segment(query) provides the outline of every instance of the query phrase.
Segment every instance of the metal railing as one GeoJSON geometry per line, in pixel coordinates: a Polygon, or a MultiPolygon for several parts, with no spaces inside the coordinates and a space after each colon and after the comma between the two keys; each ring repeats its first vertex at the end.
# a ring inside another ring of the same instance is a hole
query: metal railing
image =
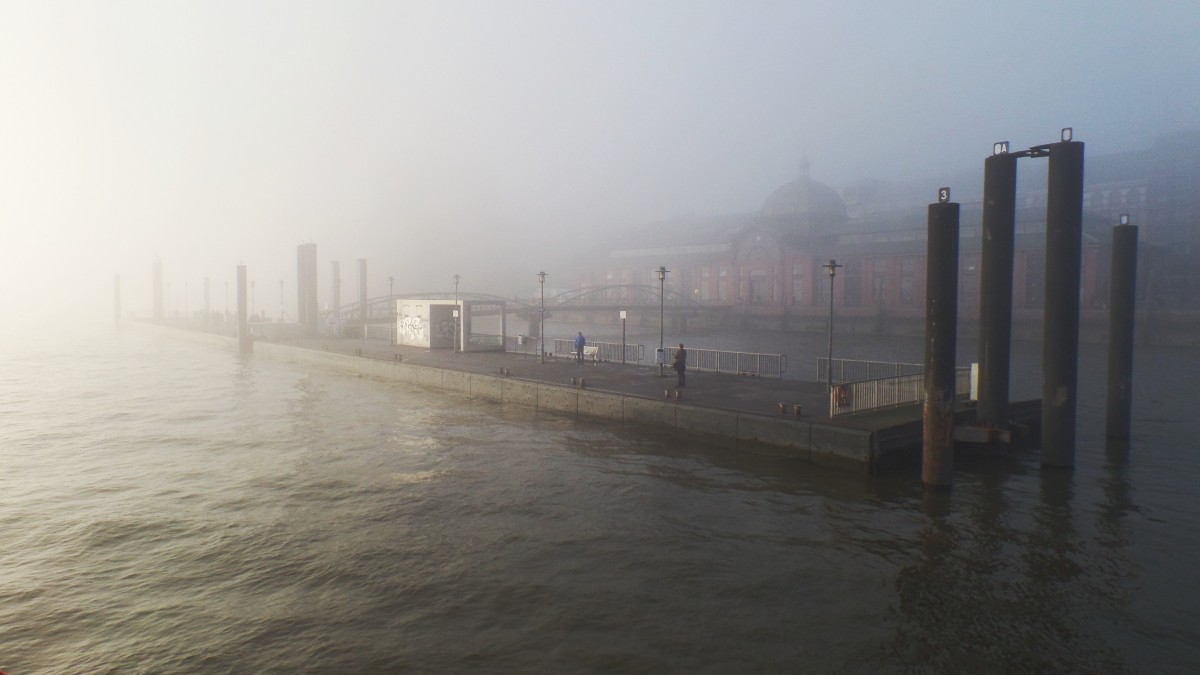
{"type": "Polygon", "coordinates": [[[535,356],[539,356],[539,348],[540,338],[532,336],[519,335],[517,336],[506,336],[505,341],[505,352],[530,355],[535,356]]]}
{"type": "MultiPolygon", "coordinates": [[[[787,364],[787,355],[739,352],[691,348],[687,348],[687,369],[692,370],[757,376],[781,379],[786,370],[787,364]]],[[[677,348],[667,347],[666,352],[666,364],[672,364],[677,348]]]]}
{"type": "MultiPolygon", "coordinates": [[[[922,373],[924,368],[923,364],[887,362],[863,360],[832,359],[832,377],[834,382],[852,382],[904,376],[922,373]]],[[[818,357],[816,382],[826,382],[826,376],[828,359],[824,357],[818,357]]]]}
{"type": "MultiPolygon", "coordinates": [[[[628,344],[588,341],[586,347],[595,347],[599,350],[597,357],[599,361],[633,364],[639,364],[645,357],[645,346],[640,344],[628,344]],[[624,349],[624,362],[622,358],[622,349],[624,349]]],[[[575,356],[574,340],[570,339],[553,339],[553,354],[558,357],[575,356]]]]}
{"type": "MultiPolygon", "coordinates": [[[[897,376],[842,383],[831,388],[829,408],[830,417],[914,403],[924,403],[924,376],[922,372],[897,376]]],[[[967,367],[957,367],[955,375],[955,386],[956,398],[962,400],[969,398],[971,387],[971,369],[967,367]]]]}

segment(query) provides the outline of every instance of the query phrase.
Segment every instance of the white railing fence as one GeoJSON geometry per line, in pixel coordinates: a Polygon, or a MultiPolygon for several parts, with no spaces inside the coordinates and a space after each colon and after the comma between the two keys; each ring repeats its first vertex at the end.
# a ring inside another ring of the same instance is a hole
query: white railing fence
{"type": "MultiPolygon", "coordinates": [[[[908,404],[924,402],[924,373],[904,375],[836,384],[830,390],[829,414],[831,418],[835,416],[908,404]]],[[[971,390],[971,367],[957,367],[955,375],[955,393],[957,399],[964,400],[969,398],[971,390]]]]}

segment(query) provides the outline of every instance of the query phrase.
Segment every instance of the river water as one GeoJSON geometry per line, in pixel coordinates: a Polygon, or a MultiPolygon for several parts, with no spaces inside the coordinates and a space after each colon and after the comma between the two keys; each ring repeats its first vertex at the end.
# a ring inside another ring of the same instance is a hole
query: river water
{"type": "MultiPolygon", "coordinates": [[[[1103,348],[1083,348],[1079,440],[1075,472],[1042,472],[1035,453],[960,463],[949,496],[926,496],[915,470],[871,478],[730,451],[663,433],[498,406],[446,393],[295,367],[145,333],[101,328],[0,337],[0,666],[6,673],[423,672],[569,673],[574,672],[1193,672],[1200,661],[1200,532],[1195,381],[1200,354],[1182,350],[1138,352],[1133,443],[1106,447],[1102,435],[1103,348]]],[[[838,355],[919,359],[920,340],[846,337],[838,355]]],[[[766,336],[731,347],[775,351],[774,341],[823,354],[823,336],[766,336]]],[[[1013,389],[1029,386],[1038,346],[1017,343],[1013,389]]]]}

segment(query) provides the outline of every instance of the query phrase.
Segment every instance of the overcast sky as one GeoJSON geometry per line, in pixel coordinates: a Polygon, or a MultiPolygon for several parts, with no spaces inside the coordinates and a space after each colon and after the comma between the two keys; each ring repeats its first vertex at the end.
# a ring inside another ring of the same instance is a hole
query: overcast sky
{"type": "Polygon", "coordinates": [[[684,213],[754,212],[773,189],[794,178],[805,155],[813,178],[839,188],[857,180],[929,177],[929,199],[945,177],[981,166],[994,140],[1011,140],[1016,148],[1056,140],[1060,126],[1073,126],[1090,156],[1146,147],[1160,132],[1200,128],[1200,2],[707,2],[697,1],[287,2],[222,1],[72,2],[0,0],[0,273],[7,305],[23,313],[87,306],[111,313],[112,275],[122,273],[126,310],[149,310],[151,261],[159,255],[177,294],[186,281],[197,307],[203,276],[213,278],[215,306],[238,261],[249,265],[251,277],[294,294],[296,244],[317,242],[323,288],[331,257],[341,260],[348,290],[356,257],[369,258],[375,293],[394,275],[398,292],[451,288],[450,276],[463,274],[463,290],[517,292],[535,288],[538,267],[566,279],[560,246],[575,251],[623,245],[630,227],[684,213]]]}

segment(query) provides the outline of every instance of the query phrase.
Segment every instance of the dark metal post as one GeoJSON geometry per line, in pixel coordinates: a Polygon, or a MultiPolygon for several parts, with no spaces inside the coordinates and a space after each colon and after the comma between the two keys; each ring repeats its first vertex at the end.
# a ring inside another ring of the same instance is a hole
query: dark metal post
{"type": "Polygon", "coordinates": [[[1129,439],[1130,431],[1135,311],[1138,226],[1128,225],[1128,216],[1122,215],[1121,224],[1113,228],[1110,293],[1106,433],[1107,437],[1117,439],[1129,439]]]}
{"type": "Polygon", "coordinates": [[[368,304],[367,259],[357,259],[359,278],[359,296],[360,310],[362,325],[362,337],[366,338],[367,334],[368,304]]]}
{"type": "Polygon", "coordinates": [[[245,265],[237,265],[237,296],[238,318],[238,335],[239,353],[248,355],[252,350],[252,342],[249,330],[247,299],[247,270],[245,265]]]}
{"type": "Polygon", "coordinates": [[[621,310],[620,314],[622,329],[622,364],[626,364],[626,310],[621,310]]]}
{"type": "Polygon", "coordinates": [[[340,313],[341,286],[340,269],[340,265],[339,261],[331,261],[330,266],[330,298],[329,311],[336,315],[340,313]]]}
{"type": "Polygon", "coordinates": [[[827,264],[822,266],[827,270],[829,281],[829,310],[828,333],[827,367],[826,371],[827,387],[827,395],[832,396],[832,362],[833,340],[834,300],[834,280],[836,273],[836,269],[842,267],[836,260],[831,258],[827,264]]]}
{"type": "MultiPolygon", "coordinates": [[[[1012,292],[1014,249],[1017,155],[1004,152],[985,159],[982,225],[982,237],[979,333],[979,374],[977,420],[981,426],[1003,428],[1008,424],[1012,309],[1012,292]]],[[[963,289],[966,294],[976,289],[963,289]]]]}
{"type": "Polygon", "coordinates": [[[460,275],[456,273],[453,277],[454,287],[454,301],[455,305],[454,314],[454,351],[459,352],[461,325],[461,314],[458,299],[458,290],[460,279],[460,275]]]}
{"type": "Polygon", "coordinates": [[[1074,464],[1076,423],[1080,278],[1082,258],[1082,210],[1084,167],[1084,143],[1070,141],[1070,131],[1064,130],[1063,141],[1049,145],[1048,189],[1046,225],[1046,272],[1044,320],[1042,404],[1041,460],[1043,465],[1071,468],[1074,464]]]}
{"type": "Polygon", "coordinates": [[[931,487],[950,487],[953,483],[955,379],[959,230],[959,203],[949,202],[949,188],[940,188],[939,203],[928,205],[928,218],[926,309],[924,367],[923,451],[922,478],[925,485],[931,487]]]}
{"type": "Polygon", "coordinates": [[[544,320],[545,316],[544,297],[544,284],[547,273],[540,270],[538,274],[541,291],[541,306],[539,332],[538,338],[540,357],[540,362],[545,363],[544,334],[544,320]]]}
{"type": "Polygon", "coordinates": [[[949,202],[950,192],[947,186],[938,191],[938,203],[929,205],[929,242],[926,249],[925,300],[925,396],[922,468],[922,481],[932,488],[947,488],[954,483],[954,364],[956,356],[955,341],[958,337],[959,297],[959,203],[949,202]]]}
{"type": "Polygon", "coordinates": [[[664,376],[665,359],[666,355],[664,347],[664,318],[665,296],[665,280],[666,276],[669,271],[664,266],[660,266],[656,272],[660,281],[660,345],[657,354],[658,368],[660,377],[664,376]]]}

